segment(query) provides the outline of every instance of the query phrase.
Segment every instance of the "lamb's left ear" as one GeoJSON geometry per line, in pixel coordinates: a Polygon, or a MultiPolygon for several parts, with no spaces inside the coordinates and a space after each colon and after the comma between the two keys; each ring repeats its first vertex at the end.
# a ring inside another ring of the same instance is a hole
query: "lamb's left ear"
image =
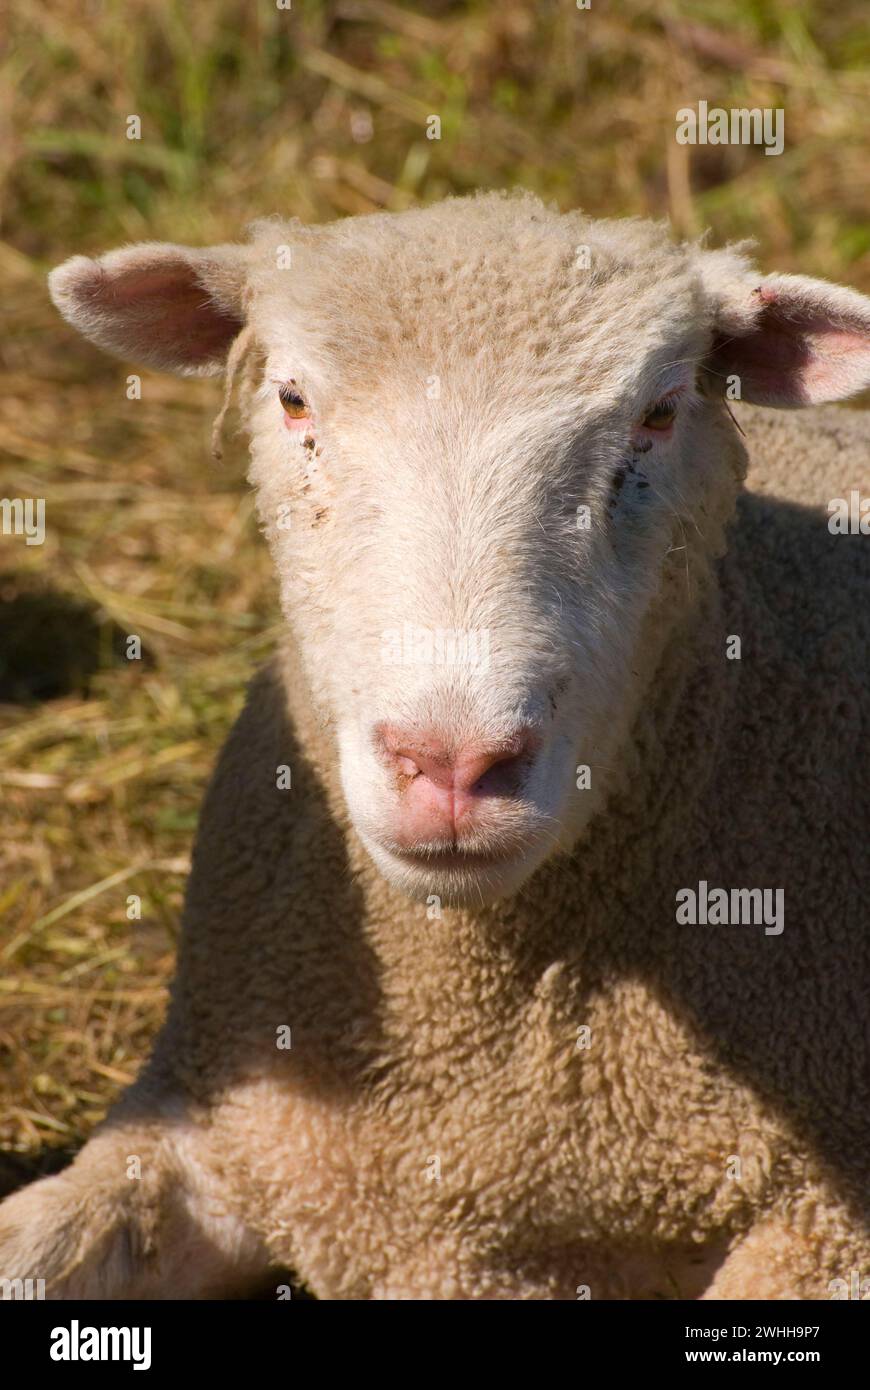
{"type": "Polygon", "coordinates": [[[49,275],[49,288],[54,303],[66,319],[85,336],[109,352],[169,372],[197,376],[218,374],[223,368],[230,346],[244,325],[246,247],[226,245],[201,250],[169,244],[147,242],[115,250],[96,260],[77,255],[60,266],[49,275]]]}
{"type": "Polygon", "coordinates": [[[844,398],[870,386],[870,300],[857,292],[820,280],[790,274],[757,275],[743,256],[727,251],[701,253],[701,273],[715,306],[715,337],[712,350],[704,365],[725,392],[728,378],[739,378],[739,399],[774,407],[793,408],[844,398]]]}

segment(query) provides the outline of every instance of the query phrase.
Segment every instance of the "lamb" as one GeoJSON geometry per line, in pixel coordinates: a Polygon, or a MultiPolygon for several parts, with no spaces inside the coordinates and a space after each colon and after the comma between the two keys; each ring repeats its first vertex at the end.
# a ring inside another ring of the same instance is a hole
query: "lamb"
{"type": "Polygon", "coordinates": [[[489,194],[314,228],[277,220],[255,225],[248,243],[199,251],[155,242],[65,263],[50,276],[53,300],[71,323],[106,350],[170,371],[240,379],[260,518],[275,560],[288,633],[273,664],[258,676],[221,756],[203,810],[169,1015],[150,1062],[68,1169],[14,1194],[0,1206],[0,1272],[40,1278],[55,1298],[198,1298],[243,1292],[275,1267],[292,1267],[321,1299],[826,1298],[870,1270],[868,1004],[870,546],[829,526],[828,503],[867,490],[870,429],[862,415],[824,407],[870,383],[870,299],[813,278],[754,272],[745,249],[672,244],[660,225],[558,214],[529,195],[489,194]],[[767,932],[761,919],[702,921],[683,910],[701,884],[736,894],[782,893],[781,931],[767,932]]]}

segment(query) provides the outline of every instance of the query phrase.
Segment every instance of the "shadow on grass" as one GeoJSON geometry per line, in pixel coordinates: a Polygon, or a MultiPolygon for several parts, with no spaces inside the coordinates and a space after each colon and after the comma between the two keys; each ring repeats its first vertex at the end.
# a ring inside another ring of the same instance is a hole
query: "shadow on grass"
{"type": "Polygon", "coordinates": [[[53,1175],[68,1165],[75,1155],[75,1149],[55,1148],[47,1148],[36,1154],[23,1154],[0,1151],[0,1201],[19,1188],[42,1177],[53,1175]]]}
{"type": "MultiPolygon", "coordinates": [[[[0,703],[32,704],[71,695],[87,696],[90,678],[98,671],[126,662],[128,635],[97,605],[84,603],[65,594],[9,573],[0,575],[0,703]]],[[[154,664],[144,645],[140,657],[148,665],[154,664]]]]}

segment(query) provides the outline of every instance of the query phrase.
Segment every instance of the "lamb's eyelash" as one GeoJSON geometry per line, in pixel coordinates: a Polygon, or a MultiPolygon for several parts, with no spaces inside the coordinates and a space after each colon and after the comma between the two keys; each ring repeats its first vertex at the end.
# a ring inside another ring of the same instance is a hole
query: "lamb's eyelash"
{"type": "Polygon", "coordinates": [[[663,403],[678,405],[680,414],[695,412],[702,405],[702,399],[697,390],[694,382],[686,382],[672,388],[656,398],[648,408],[663,403]]]}
{"type": "Polygon", "coordinates": [[[300,378],[278,377],[271,376],[263,378],[257,390],[257,398],[270,401],[273,397],[275,388],[279,390],[283,388],[294,390],[308,401],[308,393],[305,384],[301,382],[300,378]]]}
{"type": "MultiPolygon", "coordinates": [[[[700,403],[698,396],[689,383],[681,383],[662,394],[654,397],[645,408],[644,416],[657,408],[674,406],[676,418],[684,417],[697,409],[700,403]]],[[[656,446],[656,438],[650,437],[632,445],[633,452],[645,453],[656,446]]],[[[666,442],[663,438],[660,442],[666,442]]]]}
{"type": "Polygon", "coordinates": [[[646,408],[646,414],[658,407],[665,406],[678,406],[684,400],[686,392],[683,386],[673,388],[664,394],[655,396],[648,404],[646,408]]]}
{"type": "Polygon", "coordinates": [[[291,390],[305,397],[306,394],[305,389],[298,378],[268,378],[269,384],[278,387],[279,391],[284,390],[291,390]]]}

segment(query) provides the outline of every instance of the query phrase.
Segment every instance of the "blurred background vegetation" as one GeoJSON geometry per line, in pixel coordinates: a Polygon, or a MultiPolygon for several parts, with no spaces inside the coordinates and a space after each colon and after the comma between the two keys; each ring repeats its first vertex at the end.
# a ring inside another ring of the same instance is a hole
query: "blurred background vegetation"
{"type": "Polygon", "coordinates": [[[45,293],[45,272],[62,258],[144,238],[205,243],[241,237],[249,219],[276,211],[315,220],[413,205],[476,188],[524,185],[559,204],[596,214],[669,216],[681,236],[711,229],[713,243],[753,235],[761,266],[820,275],[870,291],[868,131],[870,32],[863,0],[814,5],[802,0],[592,0],[588,11],[571,0],[432,0],[415,8],[380,0],[211,0],[206,5],[171,0],[8,0],[0,95],[0,260],[7,320],[0,346],[0,496],[45,497],[47,537],[42,547],[0,535],[0,1114],[0,1191],[79,1144],[138,1067],[163,1010],[199,802],[217,748],[240,705],[246,679],[271,650],[277,634],[277,601],[245,484],[241,441],[216,466],[207,443],[220,385],[143,375],[142,400],[126,399],[127,365],[104,358],[60,322],[45,293]],[[674,112],[701,99],[712,105],[784,108],[785,153],[772,158],[756,147],[677,146],[674,112]],[[134,632],[143,638],[143,660],[126,661],[123,639],[134,632]],[[141,117],[142,140],[126,139],[128,116],[141,117]],[[441,117],[441,140],[426,139],[427,117],[441,117]],[[141,898],[141,920],[128,916],[130,894],[141,898]]]}

